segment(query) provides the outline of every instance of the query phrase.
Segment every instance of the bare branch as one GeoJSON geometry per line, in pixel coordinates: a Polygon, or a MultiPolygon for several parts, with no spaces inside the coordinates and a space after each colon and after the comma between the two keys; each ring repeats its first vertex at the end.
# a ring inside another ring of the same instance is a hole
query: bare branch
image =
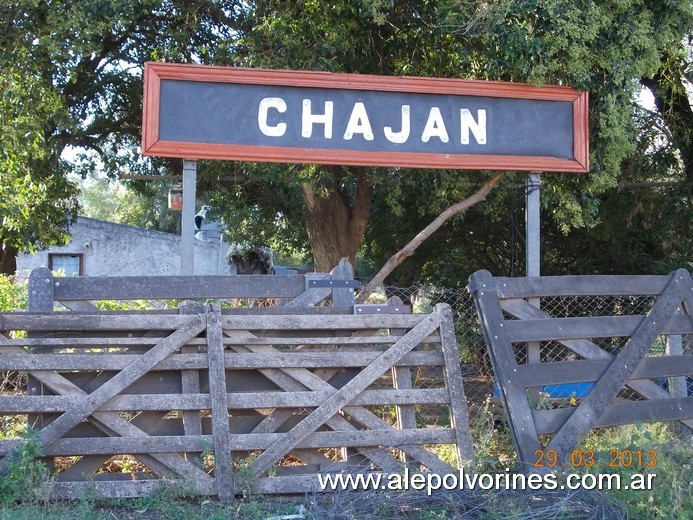
{"type": "Polygon", "coordinates": [[[355,303],[363,303],[368,297],[385,279],[394,269],[408,257],[411,256],[418,247],[422,243],[443,225],[449,219],[455,215],[460,213],[479,203],[484,201],[503,176],[505,172],[499,172],[486,182],[482,188],[468,198],[456,203],[449,207],[441,213],[406,245],[396,253],[392,255],[375,276],[359,293],[355,303]]]}

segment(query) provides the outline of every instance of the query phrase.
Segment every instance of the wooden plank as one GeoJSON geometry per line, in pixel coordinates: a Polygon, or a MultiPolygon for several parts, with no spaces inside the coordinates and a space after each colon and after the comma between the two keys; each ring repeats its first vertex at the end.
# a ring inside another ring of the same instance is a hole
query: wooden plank
{"type": "Polygon", "coordinates": [[[164,316],[160,315],[110,314],[82,314],[72,313],[36,314],[15,312],[17,313],[0,313],[0,329],[7,330],[47,331],[51,332],[70,331],[97,331],[101,330],[120,331],[149,330],[161,330],[168,331],[180,328],[187,323],[188,318],[184,316],[168,315],[164,316]]]}
{"type": "MultiPolygon", "coordinates": [[[[30,312],[52,312],[54,308],[54,302],[55,298],[54,293],[54,278],[52,272],[47,267],[33,269],[29,276],[28,289],[28,308],[30,312]]],[[[5,327],[0,327],[1,330],[5,327]]]]}
{"type": "MultiPolygon", "coordinates": [[[[329,390],[334,392],[334,388],[325,381],[316,373],[312,373],[305,369],[262,369],[258,371],[286,391],[301,391],[307,388],[315,390],[329,390]]],[[[357,449],[380,468],[386,471],[396,471],[400,469],[398,461],[384,450],[362,447],[357,449]]],[[[357,429],[345,419],[337,414],[327,419],[327,425],[337,431],[353,431],[357,429]]],[[[266,418],[269,422],[266,426],[276,430],[283,422],[281,415],[281,410],[266,418]]],[[[258,353],[272,350],[267,346],[254,346],[250,345],[243,347],[239,346],[233,347],[238,350],[246,350],[258,353]]],[[[321,369],[322,378],[328,379],[335,371],[321,369]]],[[[261,424],[253,430],[255,432],[266,425],[261,424]]]]}
{"type": "MultiPolygon", "coordinates": [[[[181,388],[183,394],[200,394],[200,371],[192,369],[183,369],[181,372],[181,388]]],[[[200,413],[200,409],[195,410],[182,410],[184,428],[185,434],[193,436],[202,435],[202,427],[200,413]]],[[[195,302],[188,300],[181,300],[179,308],[180,314],[187,315],[196,314],[197,306],[195,302]]],[[[180,355],[189,355],[199,353],[199,347],[190,345],[183,345],[180,350],[180,355]]]]}
{"type": "MultiPolygon", "coordinates": [[[[496,282],[488,271],[482,270],[474,273],[470,279],[470,284],[474,289],[474,298],[495,375],[500,387],[501,399],[512,434],[518,458],[521,462],[530,462],[536,450],[540,447],[525,390],[515,376],[518,367],[511,342],[505,330],[505,322],[496,289],[496,282]]],[[[528,304],[533,309],[539,310],[528,304]]]]}
{"type": "MultiPolygon", "coordinates": [[[[318,390],[301,392],[296,391],[283,393],[257,393],[229,394],[229,407],[235,409],[276,408],[317,407],[335,393],[335,389],[323,391],[318,390]]],[[[446,389],[411,389],[407,390],[365,390],[351,400],[349,404],[364,406],[395,405],[436,404],[448,403],[450,399],[446,389]]]]}
{"type": "MultiPolygon", "coordinates": [[[[398,336],[383,335],[363,336],[314,337],[307,336],[301,332],[293,337],[263,337],[255,335],[251,337],[244,338],[241,344],[276,345],[274,344],[288,345],[333,345],[337,346],[346,345],[358,345],[369,346],[372,344],[392,344],[399,340],[398,336]]],[[[428,338],[424,338],[426,343],[439,343],[439,338],[433,335],[428,338]]],[[[225,344],[231,344],[229,340],[225,340],[225,344]]]]}
{"type": "MultiPolygon", "coordinates": [[[[134,394],[116,396],[97,408],[100,412],[131,411],[207,410],[211,408],[210,394],[134,394]]],[[[230,393],[226,397],[228,408],[232,410],[282,408],[316,407],[333,394],[335,389],[298,392],[264,392],[230,393]]],[[[355,406],[370,406],[432,404],[447,404],[451,400],[446,389],[411,389],[409,390],[365,390],[350,402],[355,406]]],[[[82,399],[82,395],[35,395],[33,396],[0,396],[0,413],[18,414],[23,413],[58,413],[66,411],[82,399]]]]}
{"type": "MultiPolygon", "coordinates": [[[[560,343],[579,355],[589,360],[597,360],[601,359],[612,360],[613,356],[591,341],[582,339],[584,340],[561,340],[560,343]]],[[[503,300],[501,304],[504,310],[521,319],[530,319],[545,318],[548,316],[542,311],[522,300],[503,300]]],[[[626,386],[641,396],[647,399],[665,399],[671,396],[653,381],[645,380],[631,379],[626,382],[626,386]]],[[[682,424],[693,430],[693,420],[681,420],[682,424]]]]}
{"type": "Polygon", "coordinates": [[[284,306],[278,307],[231,308],[222,308],[222,315],[250,315],[254,316],[271,315],[341,315],[353,313],[353,308],[339,307],[332,307],[322,306],[318,307],[308,306],[287,306],[296,300],[293,300],[284,306]]]}
{"type": "MultiPolygon", "coordinates": [[[[397,406],[396,410],[397,418],[397,428],[401,430],[406,429],[416,429],[416,412],[414,406],[397,406]]],[[[402,389],[409,390],[413,388],[412,383],[412,378],[411,367],[404,367],[395,365],[392,369],[392,375],[393,385],[395,389],[402,389]]],[[[398,297],[392,297],[387,300],[388,305],[396,306],[402,306],[404,302],[398,297]]],[[[400,337],[406,335],[406,330],[402,329],[394,329],[389,331],[390,335],[400,337]]],[[[411,457],[403,451],[403,456],[405,463],[411,462],[411,457]]],[[[414,354],[411,351],[408,355],[414,354]]]]}
{"type": "Polygon", "coordinates": [[[679,335],[666,337],[666,351],[667,359],[671,360],[671,366],[672,370],[668,371],[665,377],[669,377],[668,385],[670,394],[674,397],[686,397],[688,394],[686,377],[675,377],[678,376],[693,376],[693,356],[689,356],[683,355],[683,338],[679,335]],[[689,366],[690,370],[675,370],[685,368],[685,362],[690,362],[689,366]]]}
{"type": "MultiPolygon", "coordinates": [[[[598,420],[591,424],[593,428],[611,427],[623,424],[629,424],[645,422],[654,422],[677,421],[693,418],[693,397],[684,397],[662,400],[653,400],[611,403],[598,420]]],[[[565,408],[563,409],[534,411],[533,415],[537,430],[541,434],[558,432],[576,408],[565,408]]]]}
{"type": "MultiPolygon", "coordinates": [[[[62,438],[47,446],[44,454],[51,456],[110,455],[127,454],[164,454],[180,452],[203,452],[213,444],[213,437],[208,435],[194,437],[188,436],[103,437],[62,438]]],[[[296,448],[302,449],[315,448],[335,448],[347,446],[360,447],[397,447],[403,445],[428,444],[451,444],[455,442],[455,431],[445,428],[397,430],[316,431],[310,434],[297,444],[296,448]]],[[[230,434],[227,439],[233,451],[244,451],[265,450],[286,436],[286,433],[259,433],[255,434],[230,434]]],[[[0,438],[0,454],[9,454],[19,441],[0,438]]]]}
{"type": "MultiPolygon", "coordinates": [[[[310,351],[279,351],[279,355],[255,354],[227,354],[225,360],[227,367],[239,368],[312,368],[361,367],[366,366],[376,359],[382,352],[363,350],[358,352],[344,352],[334,351],[330,352],[310,351]]],[[[410,352],[397,362],[396,366],[438,366],[443,364],[443,357],[441,352],[432,351],[428,352],[410,352]]]]}
{"type": "MultiPolygon", "coordinates": [[[[599,379],[611,363],[611,360],[577,360],[527,365],[518,365],[517,372],[520,379],[520,384],[525,387],[563,384],[569,383],[593,382],[599,379]]],[[[682,355],[674,356],[648,357],[642,360],[632,374],[630,381],[634,379],[649,379],[693,375],[693,356],[682,355]]]]}
{"type": "Polygon", "coordinates": [[[294,297],[304,292],[305,284],[304,275],[281,275],[206,276],[165,276],[85,277],[63,278],[60,286],[55,288],[55,300],[103,300],[172,299],[220,299],[239,298],[294,297]]]}
{"type": "Polygon", "coordinates": [[[316,409],[298,425],[267,449],[254,460],[252,464],[254,477],[258,477],[265,472],[303,439],[324,423],[383,373],[390,368],[405,354],[410,351],[425,337],[438,327],[440,323],[440,317],[436,315],[428,315],[406,335],[380,356],[316,409]]]}
{"type": "Polygon", "coordinates": [[[215,493],[211,482],[192,482],[185,480],[163,480],[153,479],[151,480],[116,481],[68,482],[50,482],[50,497],[54,499],[82,499],[86,496],[112,499],[123,498],[131,498],[149,496],[168,488],[186,490],[192,487],[197,495],[210,495],[215,493]]]}
{"type": "MultiPolygon", "coordinates": [[[[294,351],[278,356],[225,353],[224,360],[226,368],[241,369],[272,368],[291,368],[363,367],[373,361],[380,353],[376,351],[364,351],[357,354],[343,352],[294,351]]],[[[81,354],[0,354],[0,370],[80,370],[84,371],[121,370],[137,359],[141,355],[125,354],[103,354],[99,353],[81,354]]],[[[208,368],[207,354],[183,354],[171,356],[152,369],[154,371],[198,370],[208,368]]],[[[405,367],[434,366],[443,365],[443,356],[441,352],[434,351],[422,352],[407,353],[395,366],[405,367]]]]}
{"type": "MultiPolygon", "coordinates": [[[[537,320],[509,320],[505,324],[509,338],[513,342],[546,341],[558,341],[566,339],[627,337],[632,335],[644,317],[640,316],[602,316],[598,317],[553,318],[537,320]]],[[[673,316],[663,329],[661,334],[686,334],[693,333],[693,324],[687,315],[673,316]]]]}
{"type": "MultiPolygon", "coordinates": [[[[604,295],[617,296],[640,295],[659,295],[668,282],[669,277],[665,275],[637,275],[633,276],[593,275],[575,275],[573,276],[560,276],[513,278],[499,277],[494,279],[494,288],[498,290],[499,297],[503,299],[557,296],[595,296],[604,295]]],[[[474,289],[478,288],[475,284],[474,289]]]]}
{"type": "Polygon", "coordinates": [[[165,338],[145,355],[124,369],[89,395],[85,397],[39,432],[38,437],[39,444],[43,448],[58,438],[93,412],[100,406],[136,380],[170,354],[180,348],[189,339],[200,333],[205,327],[202,317],[198,315],[189,320],[184,326],[165,338]]]}
{"type": "MultiPolygon", "coordinates": [[[[259,317],[243,316],[222,316],[223,329],[252,331],[257,330],[289,330],[312,329],[316,330],[371,329],[378,330],[382,329],[403,328],[411,329],[425,319],[427,315],[415,314],[395,314],[391,315],[369,315],[365,316],[341,315],[313,316],[309,315],[291,316],[263,316],[259,317]]],[[[4,323],[0,314],[0,324],[4,323]]],[[[14,327],[2,327],[6,329],[14,327]]]]}
{"type": "MultiPolygon", "coordinates": [[[[208,435],[200,436],[153,436],[147,435],[135,437],[94,437],[72,438],[61,438],[45,448],[45,454],[49,456],[113,455],[125,454],[171,454],[179,452],[204,452],[213,442],[213,437],[208,435]]],[[[4,455],[12,450],[17,441],[4,439],[0,439],[0,453],[4,455]]]]}
{"type": "MultiPolygon", "coordinates": [[[[28,309],[32,312],[45,312],[52,313],[54,309],[54,281],[52,273],[48,268],[39,268],[33,270],[30,274],[27,290],[28,292],[28,309]]],[[[33,393],[37,392],[41,385],[30,372],[27,377],[27,393],[33,393]]],[[[37,426],[51,418],[29,415],[27,418],[28,425],[37,426]]],[[[43,461],[49,469],[53,467],[53,461],[44,459],[43,461]]],[[[41,336],[42,334],[30,331],[26,334],[29,337],[41,336]]],[[[43,347],[37,347],[37,351],[44,351],[43,347]]],[[[0,327],[0,331],[9,329],[0,327]]],[[[0,467],[0,474],[2,470],[0,467]]]]}
{"type": "Polygon", "coordinates": [[[671,316],[675,314],[683,298],[682,289],[684,278],[680,269],[672,274],[669,282],[645,318],[590,392],[582,401],[560,430],[549,443],[547,448],[555,450],[560,461],[565,461],[580,439],[587,434],[591,426],[606,410],[637,366],[650,349],[671,316]]]}
{"type": "Polygon", "coordinates": [[[224,367],[224,346],[222,342],[222,332],[220,307],[218,303],[206,314],[209,366],[209,389],[211,404],[215,465],[215,477],[218,496],[222,502],[227,503],[233,500],[234,492],[234,480],[230,439],[229,416],[229,405],[226,387],[226,373],[224,367]]]}
{"type": "Polygon", "coordinates": [[[446,304],[437,304],[435,310],[441,317],[440,327],[442,348],[445,359],[444,370],[447,390],[449,394],[451,413],[451,425],[456,434],[457,459],[460,466],[468,466],[474,463],[474,452],[463,381],[460,366],[460,359],[454,331],[454,323],[450,306],[446,304]]]}
{"type": "MultiPolygon", "coordinates": [[[[399,447],[404,445],[429,444],[451,444],[455,442],[455,433],[452,429],[438,429],[390,430],[319,431],[309,434],[296,444],[295,448],[327,448],[372,446],[373,447],[399,447]]],[[[251,451],[252,450],[267,450],[277,443],[282,441],[289,434],[285,433],[274,433],[270,434],[255,434],[231,435],[231,441],[234,449],[251,451]]]]}
{"type": "MultiPolygon", "coordinates": [[[[336,307],[353,307],[355,302],[354,292],[354,288],[335,288],[331,290],[332,298],[332,305],[336,307]]],[[[335,268],[331,272],[330,278],[336,280],[353,280],[354,275],[352,266],[351,265],[346,258],[343,258],[335,268]]]]}
{"type": "Polygon", "coordinates": [[[79,331],[79,337],[56,337],[24,338],[10,339],[6,344],[10,346],[35,347],[39,347],[43,346],[55,349],[71,348],[82,349],[102,349],[122,347],[141,346],[153,346],[164,336],[143,338],[129,337],[119,337],[115,335],[107,337],[84,337],[85,332],[79,331]]]}

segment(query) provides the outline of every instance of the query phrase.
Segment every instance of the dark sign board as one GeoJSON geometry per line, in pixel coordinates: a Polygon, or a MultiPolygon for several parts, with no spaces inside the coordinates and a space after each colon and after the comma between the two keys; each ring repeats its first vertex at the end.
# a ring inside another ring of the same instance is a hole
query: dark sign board
{"type": "Polygon", "coordinates": [[[317,72],[266,70],[157,63],[146,63],[142,146],[144,154],[195,159],[215,159],[379,166],[586,172],[588,168],[587,94],[571,88],[550,86],[542,87],[508,83],[447,79],[374,76],[317,72]]]}

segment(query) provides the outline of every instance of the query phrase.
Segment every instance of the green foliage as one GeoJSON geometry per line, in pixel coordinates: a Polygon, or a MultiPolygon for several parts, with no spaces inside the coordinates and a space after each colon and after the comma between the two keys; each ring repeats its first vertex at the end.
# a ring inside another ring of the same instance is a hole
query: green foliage
{"type": "Polygon", "coordinates": [[[164,183],[150,183],[144,188],[137,190],[130,186],[120,183],[116,183],[107,178],[91,178],[82,183],[81,200],[83,208],[82,214],[88,217],[147,229],[151,229],[180,234],[180,212],[169,211],[167,205],[167,196],[169,187],[164,183]]]}
{"type": "Polygon", "coordinates": [[[0,89],[4,93],[0,98],[0,173],[0,243],[18,250],[35,250],[39,244],[63,243],[66,238],[65,230],[68,218],[75,215],[78,207],[75,197],[76,191],[75,186],[67,180],[65,164],[56,158],[57,151],[45,134],[48,122],[64,118],[64,110],[57,95],[35,75],[29,75],[13,65],[4,66],[3,61],[9,57],[0,51],[0,65],[4,69],[0,79],[0,89]]]}
{"type": "Polygon", "coordinates": [[[42,455],[36,436],[36,432],[29,430],[16,448],[9,456],[6,472],[0,480],[0,506],[7,506],[20,501],[32,502],[39,498],[37,494],[41,486],[48,482],[49,472],[45,465],[37,459],[42,455]]]}
{"type": "Polygon", "coordinates": [[[13,278],[2,275],[0,275],[0,312],[9,312],[15,310],[27,308],[27,302],[26,283],[21,283],[15,282],[13,278]]]}
{"type": "Polygon", "coordinates": [[[582,445],[595,451],[602,461],[610,461],[609,452],[613,450],[637,452],[653,449],[656,451],[656,465],[652,467],[644,467],[633,464],[629,466],[622,465],[606,468],[600,468],[596,471],[620,474],[623,482],[630,482],[631,476],[637,473],[644,474],[655,474],[652,490],[626,489],[612,490],[613,495],[627,506],[634,518],[648,519],[663,518],[690,518],[693,511],[693,467],[690,463],[693,459],[693,447],[688,440],[675,440],[669,427],[661,423],[648,425],[639,424],[592,431],[582,445]]]}
{"type": "MultiPolygon", "coordinates": [[[[543,204],[551,243],[581,243],[588,234],[597,237],[595,250],[609,249],[608,262],[586,262],[572,249],[569,258],[548,257],[548,270],[576,269],[582,272],[617,269],[641,271],[683,265],[691,258],[691,133],[693,113],[685,105],[685,78],[690,76],[690,47],[684,44],[693,24],[693,9],[687,0],[654,1],[480,0],[285,0],[166,2],[162,1],[88,0],[65,1],[11,0],[0,11],[0,60],[3,97],[0,101],[0,238],[4,245],[24,250],[65,240],[66,223],[77,210],[76,189],[65,177],[68,166],[61,158],[67,146],[85,150],[70,166],[83,176],[98,170],[112,176],[122,173],[180,171],[180,161],[141,158],[140,150],[143,62],[152,60],[372,74],[432,76],[570,85],[590,92],[591,171],[589,175],[544,175],[543,204]],[[624,195],[617,184],[644,180],[682,181],[681,190],[654,190],[624,195]],[[643,84],[653,90],[660,106],[657,118],[640,113],[635,96],[643,84]]],[[[361,249],[366,265],[378,266],[443,209],[473,192],[489,175],[483,172],[407,171],[394,168],[369,169],[203,162],[198,187],[227,222],[231,240],[267,245],[287,256],[306,258],[310,246],[341,241],[348,233],[336,230],[330,237],[310,229],[305,187],[309,186],[321,199],[337,193],[320,218],[354,213],[360,188],[370,191],[370,223],[361,249]]],[[[509,272],[508,200],[513,191],[499,189],[486,204],[452,220],[399,269],[398,281],[433,280],[461,284],[469,272],[482,267],[509,272]]],[[[171,222],[157,206],[163,198],[158,187],[139,182],[132,185],[145,196],[130,208],[115,207],[118,217],[169,230],[171,222]]],[[[109,195],[102,185],[93,197],[109,195]]]]}

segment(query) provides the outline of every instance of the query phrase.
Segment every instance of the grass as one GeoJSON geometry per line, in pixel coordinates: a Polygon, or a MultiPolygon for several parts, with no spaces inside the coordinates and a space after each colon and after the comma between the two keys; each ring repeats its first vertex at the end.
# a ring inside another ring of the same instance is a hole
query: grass
{"type": "MultiPolygon", "coordinates": [[[[444,491],[428,496],[420,492],[394,492],[378,490],[355,492],[338,492],[290,497],[265,497],[250,493],[228,505],[203,497],[194,497],[180,490],[163,488],[160,492],[148,497],[108,500],[88,496],[72,501],[46,500],[41,487],[47,476],[36,456],[32,438],[28,436],[8,476],[0,484],[0,520],[84,519],[89,520],[113,519],[164,520],[227,519],[231,518],[263,520],[301,513],[306,520],[359,520],[396,518],[430,520],[449,518],[464,518],[484,520],[513,518],[517,520],[556,519],[693,519],[693,474],[691,467],[693,448],[690,442],[677,440],[666,425],[632,425],[591,432],[579,449],[592,451],[608,460],[610,450],[657,449],[657,464],[654,468],[626,467],[609,468],[608,472],[621,474],[625,479],[638,472],[656,472],[653,490],[571,491],[444,491]]],[[[499,461],[498,456],[511,457],[508,434],[480,414],[473,428],[479,456],[493,454],[494,459],[479,461],[477,472],[503,471],[500,467],[512,467],[512,460],[499,461]]],[[[573,473],[587,473],[588,468],[572,468],[573,473]]],[[[602,467],[590,471],[608,471],[602,467]]]]}

